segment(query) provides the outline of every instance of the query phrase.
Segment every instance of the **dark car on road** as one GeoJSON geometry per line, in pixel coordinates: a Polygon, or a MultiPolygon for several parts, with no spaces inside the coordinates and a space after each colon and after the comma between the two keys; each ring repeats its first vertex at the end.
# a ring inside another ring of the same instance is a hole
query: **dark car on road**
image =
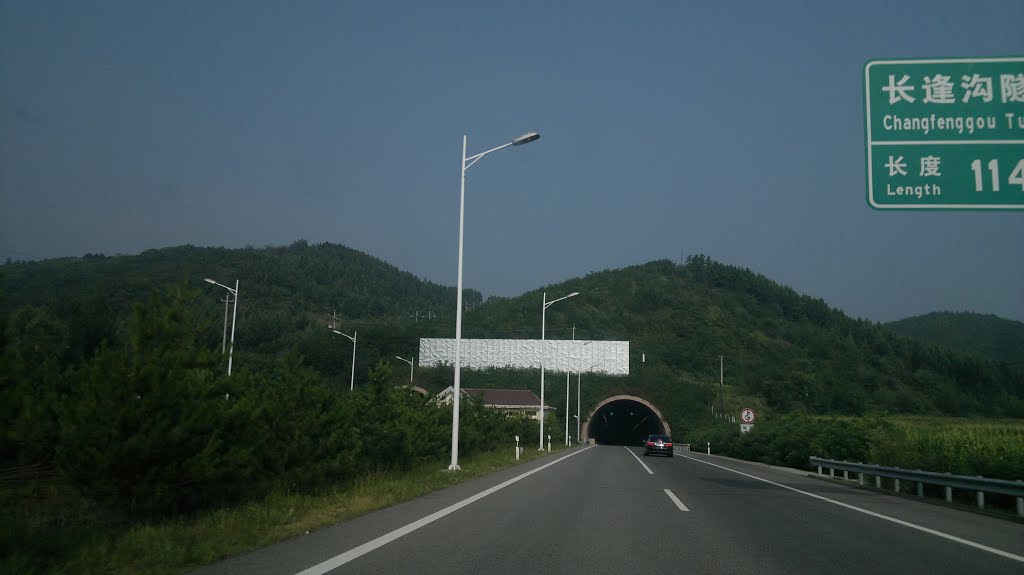
{"type": "Polygon", "coordinates": [[[673,458],[673,444],[671,438],[666,435],[650,435],[644,443],[644,455],[646,456],[653,453],[658,454],[663,454],[673,458]]]}

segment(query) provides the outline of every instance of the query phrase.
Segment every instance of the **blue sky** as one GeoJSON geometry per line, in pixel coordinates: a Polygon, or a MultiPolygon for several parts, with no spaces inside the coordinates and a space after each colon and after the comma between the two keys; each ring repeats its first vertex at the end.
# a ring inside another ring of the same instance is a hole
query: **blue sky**
{"type": "Polygon", "coordinates": [[[1024,2],[755,2],[304,2],[0,2],[0,258],[31,259],[96,253],[116,254],[187,243],[233,247],[289,244],[299,238],[345,244],[436,282],[455,285],[461,139],[468,133],[470,154],[496,146],[527,130],[542,133],[540,141],[490,155],[469,170],[467,182],[465,284],[489,294],[511,295],[593,271],[700,253],[759,272],[859,317],[883,322],[935,310],[972,310],[1024,321],[1024,212],[879,213],[865,201],[863,65],[877,58],[1024,55],[1024,2]]]}

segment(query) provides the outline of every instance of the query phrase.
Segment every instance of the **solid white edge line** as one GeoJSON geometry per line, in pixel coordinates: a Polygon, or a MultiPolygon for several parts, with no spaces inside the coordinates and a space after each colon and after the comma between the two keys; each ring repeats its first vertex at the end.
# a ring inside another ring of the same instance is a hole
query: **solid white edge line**
{"type": "Polygon", "coordinates": [[[664,489],[664,491],[668,496],[675,504],[681,511],[690,511],[675,495],[670,489],[664,489]]]}
{"type": "Polygon", "coordinates": [[[654,473],[641,459],[626,446],[622,446],[628,451],[644,468],[649,474],[653,475],[654,473]]]}
{"type": "Polygon", "coordinates": [[[1024,557],[955,536],[919,525],[841,502],[785,485],[739,471],[720,465],[689,456],[682,456],[688,459],[712,466],[773,485],[785,489],[842,507],[930,534],[1017,561],[1024,563],[1024,557]]]}
{"type": "Polygon", "coordinates": [[[431,523],[540,471],[587,450],[595,446],[589,446],[583,449],[567,455],[510,479],[477,494],[388,533],[325,561],[297,573],[296,575],[322,575],[431,523]]]}

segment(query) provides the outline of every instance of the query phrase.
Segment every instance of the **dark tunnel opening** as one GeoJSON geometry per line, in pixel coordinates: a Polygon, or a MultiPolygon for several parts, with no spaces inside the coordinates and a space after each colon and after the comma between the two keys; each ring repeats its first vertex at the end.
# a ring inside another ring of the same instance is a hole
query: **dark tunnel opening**
{"type": "Polygon", "coordinates": [[[650,434],[665,434],[665,427],[658,415],[649,407],[637,401],[626,399],[622,399],[613,401],[602,406],[594,413],[589,423],[588,437],[594,439],[598,444],[613,445],[639,445],[650,434]]]}

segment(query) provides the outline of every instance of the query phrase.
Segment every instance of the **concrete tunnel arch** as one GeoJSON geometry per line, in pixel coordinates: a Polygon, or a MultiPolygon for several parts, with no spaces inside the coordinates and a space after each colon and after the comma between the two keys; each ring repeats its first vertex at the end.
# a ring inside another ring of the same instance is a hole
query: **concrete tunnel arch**
{"type": "Polygon", "coordinates": [[[671,427],[661,411],[652,403],[643,398],[632,395],[615,395],[600,401],[590,412],[581,428],[581,435],[588,439],[593,439],[598,443],[630,445],[638,444],[646,436],[652,434],[671,435],[671,427]]]}

